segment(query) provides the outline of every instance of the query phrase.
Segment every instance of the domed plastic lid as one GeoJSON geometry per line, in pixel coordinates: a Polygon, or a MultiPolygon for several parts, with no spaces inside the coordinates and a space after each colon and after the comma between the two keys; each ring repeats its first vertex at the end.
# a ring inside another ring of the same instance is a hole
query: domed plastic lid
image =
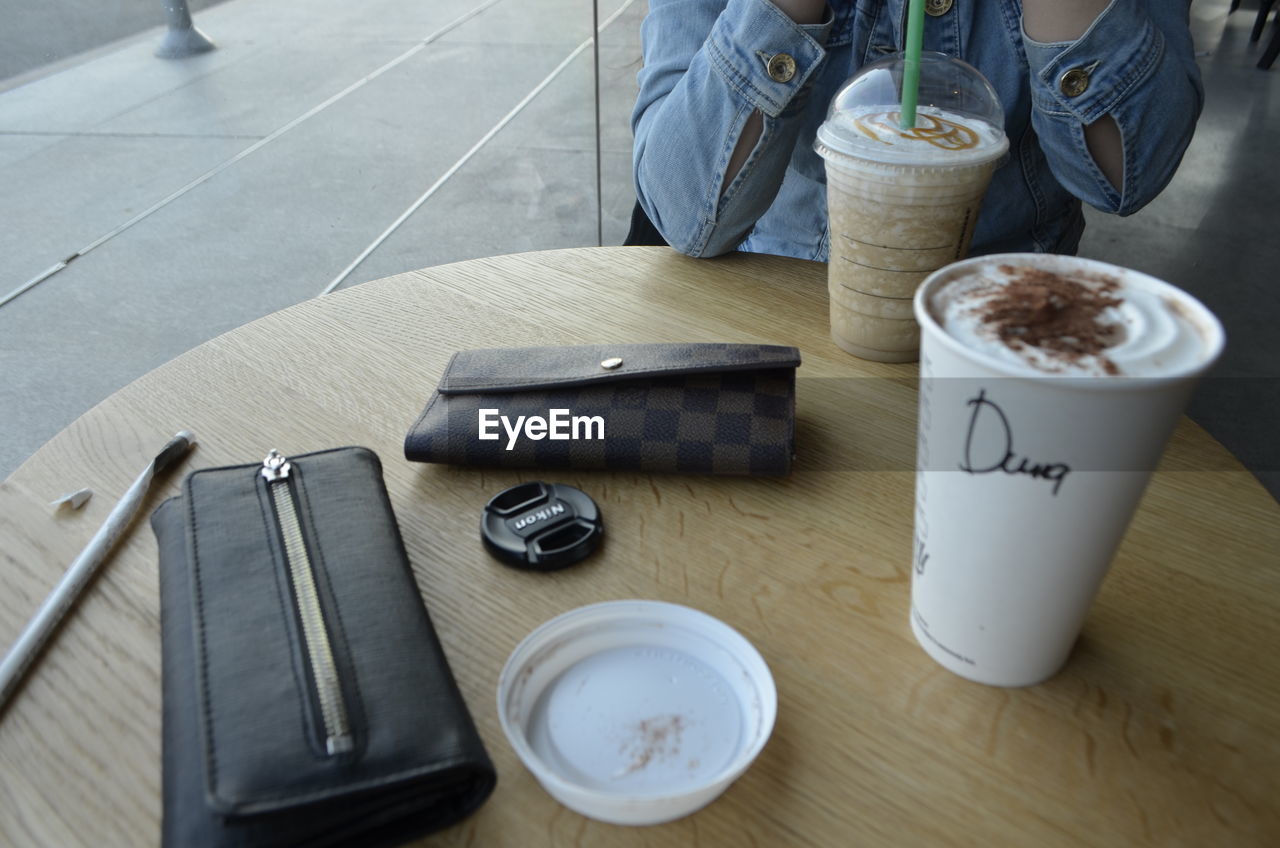
{"type": "Polygon", "coordinates": [[[897,53],[865,66],[834,95],[826,120],[817,131],[816,150],[829,160],[849,155],[887,163],[977,164],[1001,157],[1007,149],[1002,108],[994,88],[977,69],[958,59],[926,50],[921,56],[917,114],[914,128],[901,129],[901,90],[905,72],[905,54],[897,53]]]}

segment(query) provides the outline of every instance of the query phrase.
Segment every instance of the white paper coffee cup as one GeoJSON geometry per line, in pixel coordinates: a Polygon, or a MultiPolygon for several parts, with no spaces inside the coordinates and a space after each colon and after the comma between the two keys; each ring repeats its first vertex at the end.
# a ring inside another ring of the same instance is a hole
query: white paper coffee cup
{"type": "Polygon", "coordinates": [[[1034,254],[1005,254],[961,261],[933,273],[917,291],[913,307],[922,332],[911,625],[921,647],[943,666],[967,678],[998,686],[1029,686],[1051,677],[1065,662],[1149,478],[1197,380],[1216,360],[1225,344],[1222,325],[1200,302],[1171,285],[1138,272],[1075,257],[1034,254]],[[1113,278],[1127,291],[1169,313],[1154,321],[1134,320],[1130,333],[1154,337],[1133,376],[1077,376],[1049,373],[959,339],[943,328],[933,304],[947,285],[1002,266],[1113,278]],[[1162,360],[1158,346],[1174,325],[1193,331],[1198,348],[1180,361],[1162,360]]]}

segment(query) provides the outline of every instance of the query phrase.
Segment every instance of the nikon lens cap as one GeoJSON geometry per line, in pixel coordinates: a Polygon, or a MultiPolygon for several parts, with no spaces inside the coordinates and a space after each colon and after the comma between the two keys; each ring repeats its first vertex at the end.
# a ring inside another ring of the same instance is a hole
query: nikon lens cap
{"type": "Polygon", "coordinates": [[[598,547],[603,533],[603,525],[597,505],[587,494],[572,486],[534,481],[507,489],[492,498],[484,508],[481,523],[482,538],[489,551],[505,563],[522,568],[537,570],[553,570],[565,567],[584,559],[598,547]]]}

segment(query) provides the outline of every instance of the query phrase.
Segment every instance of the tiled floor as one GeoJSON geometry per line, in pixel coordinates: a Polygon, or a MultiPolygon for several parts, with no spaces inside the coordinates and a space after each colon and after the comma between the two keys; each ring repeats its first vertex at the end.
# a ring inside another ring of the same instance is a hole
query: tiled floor
{"type": "MultiPolygon", "coordinates": [[[[592,34],[591,7],[580,0],[375,0],[355,5],[335,0],[229,0],[197,13],[197,23],[219,46],[211,53],[178,62],[154,59],[157,29],[0,89],[0,298],[86,247],[93,248],[0,310],[0,477],[94,403],[141,374],[210,337],[319,292],[374,244],[378,246],[339,282],[348,285],[417,267],[483,255],[597,243],[595,115],[591,49],[576,52],[592,34]],[[427,199],[392,232],[387,229],[425,195],[427,199]]],[[[1280,193],[1280,66],[1268,73],[1254,67],[1259,48],[1246,42],[1256,3],[1227,16],[1228,0],[1197,0],[1190,12],[1208,95],[1199,131],[1176,179],[1153,205],[1127,220],[1094,215],[1081,252],[1163,276],[1195,292],[1223,317],[1231,340],[1226,360],[1198,395],[1192,413],[1280,494],[1280,307],[1275,211],[1280,193]]],[[[621,243],[631,206],[629,115],[640,58],[638,31],[646,0],[601,0],[602,231],[604,244],[621,243]]]]}

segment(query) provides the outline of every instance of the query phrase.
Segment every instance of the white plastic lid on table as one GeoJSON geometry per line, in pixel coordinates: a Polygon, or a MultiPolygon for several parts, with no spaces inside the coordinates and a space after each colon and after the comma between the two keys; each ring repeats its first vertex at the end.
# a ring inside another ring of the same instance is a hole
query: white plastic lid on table
{"type": "Polygon", "coordinates": [[[583,815],[616,824],[655,824],[688,815],[718,797],[754,760],[773,730],[777,701],[774,681],[761,655],[740,633],[721,621],[691,608],[657,601],[627,600],[601,603],[572,610],[539,626],[515,648],[498,680],[498,712],[504,731],[523,763],[555,799],[583,815]]]}
{"type": "Polygon", "coordinates": [[[851,155],[887,163],[925,164],[935,160],[940,164],[979,164],[1001,157],[1007,149],[1002,105],[991,83],[977,69],[959,59],[938,52],[924,51],[921,56],[915,128],[905,130],[900,127],[902,91],[906,58],[899,52],[862,67],[833,97],[826,119],[817,131],[815,149],[828,160],[851,155]]]}

